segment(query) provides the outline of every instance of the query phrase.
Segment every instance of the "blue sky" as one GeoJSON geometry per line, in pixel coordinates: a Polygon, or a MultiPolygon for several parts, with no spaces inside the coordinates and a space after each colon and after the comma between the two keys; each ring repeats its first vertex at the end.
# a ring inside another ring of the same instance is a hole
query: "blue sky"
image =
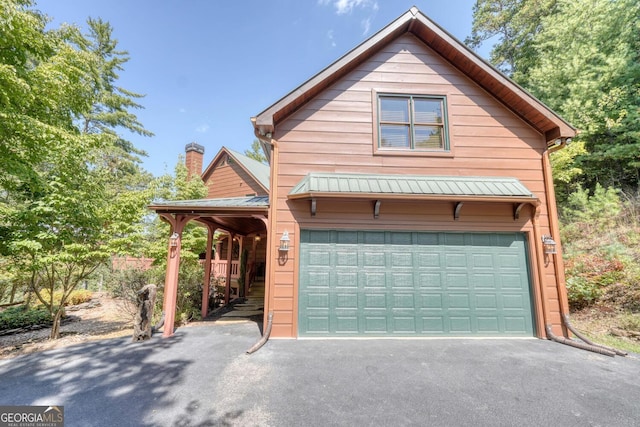
{"type": "Polygon", "coordinates": [[[86,17],[100,18],[111,23],[120,48],[129,52],[131,58],[121,75],[119,86],[146,95],[140,102],[146,109],[137,111],[138,119],[156,136],[148,138],[124,134],[137,147],[148,152],[142,166],[155,175],[172,172],[186,144],[195,141],[205,147],[205,166],[223,145],[241,152],[249,148],[254,138],[250,117],[255,116],[415,5],[424,13],[460,40],[470,35],[474,0],[425,1],[413,0],[254,0],[249,1],[167,0],[38,0],[36,8],[51,17],[53,27],[65,22],[86,28],[86,17]]]}

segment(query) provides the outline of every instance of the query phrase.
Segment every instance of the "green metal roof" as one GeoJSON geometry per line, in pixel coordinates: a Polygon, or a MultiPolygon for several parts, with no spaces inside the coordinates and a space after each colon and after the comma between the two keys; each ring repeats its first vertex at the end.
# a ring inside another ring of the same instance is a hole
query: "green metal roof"
{"type": "Polygon", "coordinates": [[[504,198],[535,199],[535,195],[524,186],[518,179],[510,177],[483,177],[412,175],[387,175],[332,173],[310,173],[297,184],[289,193],[289,198],[302,198],[306,197],[340,195],[349,196],[360,195],[405,196],[439,196],[491,198],[504,198]]]}
{"type": "Polygon", "coordinates": [[[225,147],[228,152],[233,156],[235,160],[242,164],[247,170],[265,189],[269,190],[270,182],[270,167],[245,155],[244,155],[226,147],[225,147]]]}
{"type": "Polygon", "coordinates": [[[247,197],[224,198],[210,199],[182,200],[174,201],[161,201],[152,203],[149,207],[155,210],[171,208],[182,209],[234,209],[263,208],[269,206],[269,196],[249,196],[247,197]]]}

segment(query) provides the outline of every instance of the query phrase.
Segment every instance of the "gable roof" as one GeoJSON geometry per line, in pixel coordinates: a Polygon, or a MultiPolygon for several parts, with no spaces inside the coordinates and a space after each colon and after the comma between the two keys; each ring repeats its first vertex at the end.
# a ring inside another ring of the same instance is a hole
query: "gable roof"
{"type": "Polygon", "coordinates": [[[242,154],[223,146],[219,151],[206,169],[202,174],[203,181],[206,181],[207,176],[211,174],[217,164],[222,158],[225,153],[229,156],[241,167],[267,192],[269,191],[270,181],[270,167],[242,154]]]}
{"type": "Polygon", "coordinates": [[[259,114],[251,119],[257,132],[262,135],[273,132],[277,123],[283,120],[301,106],[366,60],[388,43],[406,33],[412,34],[428,46],[534,128],[544,135],[547,142],[551,143],[558,138],[575,137],[576,130],[540,101],[491,65],[416,8],[411,9],[345,55],[259,114]]]}

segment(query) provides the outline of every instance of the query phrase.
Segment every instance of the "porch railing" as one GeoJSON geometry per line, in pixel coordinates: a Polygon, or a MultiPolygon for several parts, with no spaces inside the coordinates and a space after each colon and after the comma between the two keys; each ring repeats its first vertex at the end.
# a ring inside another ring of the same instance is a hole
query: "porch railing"
{"type": "MultiPolygon", "coordinates": [[[[212,275],[215,277],[224,279],[226,278],[228,262],[226,261],[212,261],[212,275]]],[[[239,262],[239,260],[231,261],[231,278],[236,280],[239,276],[239,262]]]]}

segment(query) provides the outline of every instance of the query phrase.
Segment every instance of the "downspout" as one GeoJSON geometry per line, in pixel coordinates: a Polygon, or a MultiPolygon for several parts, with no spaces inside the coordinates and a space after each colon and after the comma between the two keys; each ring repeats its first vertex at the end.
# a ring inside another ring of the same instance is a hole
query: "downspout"
{"type": "Polygon", "coordinates": [[[250,355],[261,348],[268,340],[270,336],[273,322],[272,297],[271,286],[275,276],[272,271],[273,254],[274,250],[273,246],[274,242],[276,218],[276,209],[274,201],[277,199],[278,147],[277,142],[270,134],[262,135],[254,125],[254,133],[257,138],[264,143],[272,147],[272,152],[270,156],[270,160],[271,168],[270,172],[269,205],[267,237],[267,251],[266,255],[267,259],[266,266],[267,273],[266,277],[268,281],[265,285],[265,311],[268,313],[266,321],[266,327],[260,340],[245,352],[250,355]]]}
{"type": "Polygon", "coordinates": [[[567,345],[613,357],[616,353],[598,346],[583,343],[566,338],[556,336],[553,332],[547,305],[546,287],[544,281],[544,273],[540,263],[544,258],[539,222],[539,214],[540,207],[537,206],[532,217],[532,221],[534,230],[534,245],[536,253],[538,279],[541,293],[542,309],[545,327],[546,336],[550,340],[567,345]]]}
{"type": "MultiPolygon", "coordinates": [[[[592,348],[599,348],[607,352],[602,354],[613,356],[616,354],[622,356],[626,356],[627,352],[593,342],[578,331],[575,328],[570,322],[567,292],[563,258],[560,238],[559,223],[556,209],[548,209],[549,206],[556,206],[555,190],[554,189],[549,156],[549,150],[545,150],[542,157],[543,167],[543,175],[547,197],[547,203],[549,226],[552,233],[560,244],[558,244],[556,249],[557,253],[554,260],[554,270],[556,281],[556,288],[558,295],[561,318],[564,326],[578,338],[584,342],[590,347],[587,350],[599,352],[592,348]]],[[[537,237],[538,244],[541,237],[537,237]]]]}

